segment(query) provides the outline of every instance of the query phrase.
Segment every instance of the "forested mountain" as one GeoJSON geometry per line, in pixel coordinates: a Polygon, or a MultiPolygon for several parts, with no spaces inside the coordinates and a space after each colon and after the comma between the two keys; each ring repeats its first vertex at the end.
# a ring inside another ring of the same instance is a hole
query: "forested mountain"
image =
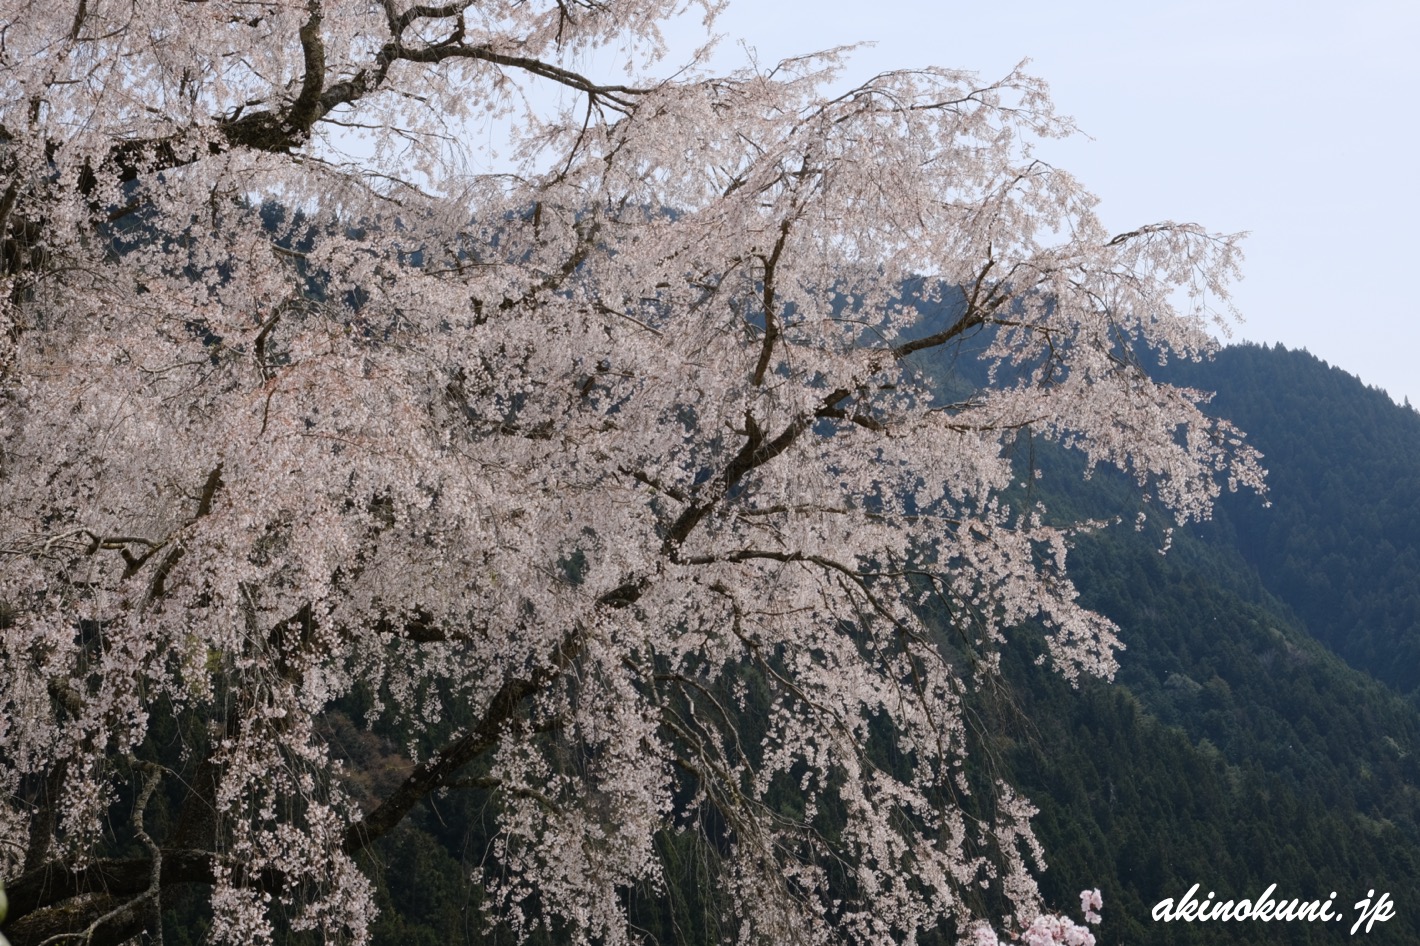
{"type": "Polygon", "coordinates": [[[1398,408],[1385,393],[1303,351],[1244,345],[1228,347],[1212,362],[1171,366],[1165,376],[1176,382],[1218,392],[1212,410],[1235,421],[1265,455],[1272,500],[1270,509],[1236,496],[1220,503],[1213,526],[1200,529],[1198,535],[1217,548],[1235,547],[1256,570],[1266,588],[1288,606],[1307,630],[1352,664],[1410,696],[1420,688],[1420,414],[1408,406],[1398,408]]]}
{"type": "MultiPolygon", "coordinates": [[[[1334,891],[1345,914],[1370,889],[1409,890],[1420,876],[1420,795],[1416,791],[1420,720],[1408,702],[1336,658],[1297,627],[1231,557],[1183,535],[1165,557],[1150,536],[1116,533],[1086,541],[1075,555],[1075,573],[1086,601],[1121,624],[1127,645],[1115,683],[1091,683],[1078,693],[1027,662],[1011,669],[1012,696],[1036,727],[1009,741],[1005,757],[1042,812],[1037,825],[1052,862],[1042,887],[1057,899],[1067,897],[1074,877],[1098,877],[1113,911],[1099,935],[1101,943],[1332,942],[1340,933],[1324,924],[1154,923],[1149,911],[1161,898],[1178,898],[1196,882],[1225,899],[1253,898],[1275,882],[1279,898],[1323,899],[1334,891]],[[1047,754],[1036,748],[1064,742],[1070,749],[1047,754]]],[[[1383,942],[1414,942],[1415,916],[1403,911],[1384,930],[1383,942]]]]}
{"type": "MultiPolygon", "coordinates": [[[[1415,753],[1420,726],[1413,699],[1417,678],[1420,511],[1420,414],[1304,352],[1247,345],[1226,348],[1213,361],[1169,366],[1162,373],[1173,382],[1218,392],[1210,409],[1244,429],[1270,469],[1268,503],[1248,493],[1225,496],[1211,521],[1178,531],[1170,548],[1154,520],[1140,533],[1127,525],[1141,507],[1127,485],[1102,470],[1085,481],[1079,462],[1044,443],[1024,447],[1022,463],[1044,468],[1038,499],[1067,516],[1121,517],[1125,523],[1084,538],[1071,555],[1071,572],[1086,603],[1118,622],[1127,646],[1114,684],[1088,683],[1081,694],[1023,658],[1007,666],[1011,687],[983,728],[1006,733],[1000,756],[1042,811],[1037,824],[1051,864],[1042,887],[1060,903],[1081,877],[1098,877],[1114,912],[1099,934],[1101,943],[1329,942],[1340,933],[1322,924],[1155,924],[1149,908],[1200,883],[1223,899],[1253,897],[1275,882],[1278,897],[1324,898],[1334,891],[1346,914],[1369,889],[1409,890],[1420,877],[1420,774],[1415,753]]],[[[1417,919],[1402,906],[1382,941],[1414,941],[1417,919]]]]}

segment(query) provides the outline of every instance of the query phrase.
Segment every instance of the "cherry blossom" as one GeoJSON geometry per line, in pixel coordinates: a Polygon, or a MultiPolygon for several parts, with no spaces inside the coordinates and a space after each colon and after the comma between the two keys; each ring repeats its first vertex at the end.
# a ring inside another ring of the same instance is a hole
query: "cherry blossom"
{"type": "Polygon", "coordinates": [[[1131,477],[1160,514],[1198,520],[1223,488],[1262,488],[1258,458],[1234,429],[1201,413],[1204,394],[1151,381],[1147,359],[1206,356],[1241,260],[1236,238],[1169,221],[1110,235],[1079,182],[1033,155],[1039,139],[1073,134],[1039,80],[1018,69],[996,82],[938,67],[889,72],[852,85],[846,50],[720,75],[666,62],[658,25],[683,5],[663,0],[406,3],[401,0],[0,3],[0,681],[0,865],[14,946],[66,933],[115,944],[157,924],[162,889],[193,883],[211,889],[214,942],[268,942],[274,910],[331,941],[364,942],[374,906],[357,858],[433,792],[482,791],[499,825],[482,883],[495,921],[523,931],[546,922],[576,942],[629,943],[624,892],[663,887],[657,837],[689,837],[713,858],[728,909],[724,928],[741,941],[900,943],[938,926],[968,932],[983,921],[1022,942],[1091,942],[1084,929],[1042,911],[1029,805],[1004,785],[972,787],[963,705],[1014,639],[1044,627],[1048,658],[1067,678],[1113,673],[1119,629],[1079,605],[1065,565],[1075,530],[1030,502],[1011,452],[1021,436],[1046,437],[1131,477]],[[329,714],[355,693],[410,740],[399,784],[373,798],[329,743],[329,714]],[[143,819],[156,791],[185,797],[166,836],[143,819]],[[597,48],[619,56],[627,71],[605,80],[578,71],[597,48]],[[973,912],[982,883],[1011,904],[1005,917],[973,912]],[[912,764],[893,770],[875,745],[912,764]]]}

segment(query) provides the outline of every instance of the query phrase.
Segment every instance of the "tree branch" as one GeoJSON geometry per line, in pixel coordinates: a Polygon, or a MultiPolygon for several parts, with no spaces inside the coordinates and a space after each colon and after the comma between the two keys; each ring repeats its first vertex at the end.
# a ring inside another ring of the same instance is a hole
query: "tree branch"
{"type": "Polygon", "coordinates": [[[554,651],[549,662],[533,670],[526,678],[506,681],[493,696],[479,723],[459,739],[435,753],[431,758],[415,767],[414,771],[373,811],[346,830],[343,846],[345,854],[352,855],[363,850],[398,824],[417,803],[434,791],[452,783],[457,772],[465,765],[497,744],[505,724],[511,721],[522,702],[542,689],[577,657],[583,646],[580,628],[568,632],[554,651]]]}

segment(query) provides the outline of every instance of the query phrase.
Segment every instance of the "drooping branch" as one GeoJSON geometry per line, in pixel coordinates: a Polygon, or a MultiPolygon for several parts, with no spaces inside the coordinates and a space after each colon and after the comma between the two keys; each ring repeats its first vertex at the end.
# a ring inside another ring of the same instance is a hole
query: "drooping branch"
{"type": "Polygon", "coordinates": [[[526,677],[506,681],[490,700],[480,720],[461,737],[433,754],[428,760],[416,766],[403,782],[372,811],[346,830],[343,849],[346,854],[358,853],[396,826],[416,805],[433,792],[451,783],[464,766],[496,746],[506,724],[513,720],[524,700],[538,693],[575,660],[584,645],[581,630],[574,629],[565,636],[547,662],[533,669],[526,677]]]}
{"type": "Polygon", "coordinates": [[[978,273],[967,296],[967,304],[963,314],[944,330],[894,346],[890,351],[894,358],[900,359],[919,351],[940,346],[962,336],[973,328],[986,324],[991,314],[1009,299],[1010,293],[1004,291],[998,280],[988,284],[987,280],[995,264],[995,260],[989,257],[978,273]]]}
{"type": "Polygon", "coordinates": [[[708,515],[724,495],[752,470],[769,462],[789,449],[803,432],[810,427],[813,414],[795,418],[780,434],[769,440],[750,411],[745,413],[745,443],[725,467],[711,495],[687,507],[669,528],[662,549],[674,561],[678,556],[678,550],[700,522],[708,515]]]}
{"type": "MultiPolygon", "coordinates": [[[[162,598],[165,592],[166,580],[185,553],[185,547],[178,542],[158,565],[150,582],[148,598],[150,602],[162,598]]],[[[219,462],[209,473],[203,485],[192,521],[197,521],[210,513],[216,495],[223,485],[222,474],[223,465],[219,462]]]]}
{"type": "MultiPolygon", "coordinates": [[[[533,57],[511,54],[486,43],[468,42],[462,22],[462,12],[472,4],[456,3],[436,7],[417,5],[399,15],[390,14],[391,38],[377,49],[366,64],[354,70],[351,77],[328,83],[326,53],[321,31],[323,20],[320,4],[312,2],[309,16],[298,32],[304,67],[299,92],[288,104],[249,111],[245,107],[213,119],[214,134],[200,132],[194,140],[186,133],[126,140],[114,146],[100,165],[120,183],[132,182],[143,175],[184,166],[202,158],[240,149],[285,154],[303,145],[317,124],[336,109],[355,105],[386,87],[392,65],[399,62],[435,67],[454,60],[477,61],[544,79],[586,95],[591,102],[628,114],[648,89],[620,84],[599,83],[578,72],[533,57]],[[459,17],[459,26],[446,41],[412,45],[404,39],[410,28],[421,21],[446,19],[459,17]],[[198,138],[206,145],[192,146],[198,138]]],[[[78,174],[79,191],[87,196],[96,192],[100,171],[91,163],[78,174]]],[[[48,149],[53,156],[60,146],[56,141],[48,149]]]]}
{"type": "Polygon", "coordinates": [[[505,54],[488,45],[472,45],[461,42],[450,42],[417,49],[401,49],[396,58],[402,61],[416,63],[437,64],[454,59],[467,59],[517,69],[585,94],[598,103],[605,103],[619,111],[630,112],[637,98],[645,94],[647,89],[617,84],[599,84],[576,72],[534,58],[505,54]]]}
{"type": "Polygon", "coordinates": [[[798,416],[772,439],[768,439],[751,412],[745,412],[745,442],[712,485],[714,490],[710,495],[689,504],[669,527],[661,550],[673,560],[678,560],[680,547],[703,519],[710,513],[717,503],[751,471],[771,461],[786,452],[811,425],[815,419],[847,417],[855,423],[878,430],[882,427],[871,416],[856,413],[851,415],[839,407],[853,392],[841,388],[828,393],[814,413],[798,416]]]}
{"type": "Polygon", "coordinates": [[[36,868],[48,858],[57,820],[58,808],[68,768],[67,760],[60,760],[43,779],[37,779],[38,784],[32,810],[23,868],[27,870],[36,868]]]}
{"type": "MultiPolygon", "coordinates": [[[[14,946],[35,946],[52,936],[82,932],[102,916],[144,895],[152,886],[155,866],[151,857],[97,860],[80,869],[57,860],[22,874],[6,887],[10,907],[4,932],[14,946]]],[[[186,884],[214,885],[217,881],[218,856],[206,851],[187,849],[164,849],[158,879],[163,890],[186,884]]],[[[279,872],[267,869],[253,875],[240,862],[224,863],[235,886],[271,892],[283,889],[287,879],[279,872]]],[[[96,932],[91,942],[121,942],[141,929],[144,917],[115,914],[113,928],[96,932]]]]}

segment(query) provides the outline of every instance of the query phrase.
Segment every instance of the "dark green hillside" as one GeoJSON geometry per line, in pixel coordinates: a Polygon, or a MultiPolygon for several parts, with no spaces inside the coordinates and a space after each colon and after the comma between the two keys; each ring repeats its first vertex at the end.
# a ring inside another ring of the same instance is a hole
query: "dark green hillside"
{"type": "MultiPolygon", "coordinates": [[[[1041,881],[1053,904],[1068,907],[1078,887],[1096,877],[1112,910],[1100,941],[1164,943],[1331,942],[1350,931],[1317,924],[1155,924],[1149,908],[1200,883],[1224,897],[1253,897],[1275,882],[1278,896],[1325,899],[1334,889],[1344,914],[1372,887],[1403,897],[1420,882],[1420,719],[1413,704],[1325,649],[1319,639],[1389,684],[1420,679],[1414,599],[1420,592],[1420,415],[1303,353],[1249,346],[1224,350],[1215,363],[1169,368],[1169,380],[1219,392],[1212,409],[1237,423],[1268,457],[1271,507],[1249,493],[1224,498],[1215,521],[1180,531],[1166,556],[1161,533],[1116,527],[1082,540],[1069,562],[1084,602],[1118,622],[1127,646],[1115,684],[1089,683],[1079,693],[1017,653],[1009,657],[1010,696],[997,711],[984,707],[984,729],[1003,733],[1002,756],[1041,810],[1037,826],[1052,866],[1041,881]]],[[[1079,462],[1038,441],[1022,449],[1022,460],[1044,471],[1036,497],[1063,518],[1131,516],[1140,506],[1131,486],[1103,472],[1085,482],[1079,462]]],[[[1420,941],[1420,912],[1403,906],[1377,941],[1420,941]]]]}
{"type": "Polygon", "coordinates": [[[1256,570],[1266,588],[1289,606],[1304,626],[1344,658],[1407,695],[1420,690],[1420,412],[1395,405],[1384,392],[1364,386],[1357,378],[1304,352],[1242,344],[1227,348],[1212,363],[1172,365],[1167,374],[1174,381],[1218,392],[1212,410],[1238,424],[1265,456],[1271,487],[1271,509],[1244,498],[1228,498],[1219,507],[1216,524],[1198,532],[1217,547],[1234,546],[1256,570]]]}
{"type": "MultiPolygon", "coordinates": [[[[1347,912],[1369,888],[1406,892],[1420,880],[1420,718],[1406,702],[1338,660],[1264,602],[1252,601],[1205,576],[1210,560],[1184,545],[1161,557],[1147,537],[1123,532],[1090,540],[1072,559],[1086,602],[1118,621],[1128,643],[1115,684],[1091,683],[1078,692],[1023,658],[1008,668],[1022,721],[1004,745],[1016,777],[1042,811],[1036,825],[1052,865],[1041,881],[1052,903],[1069,904],[1076,887],[1096,877],[1111,908],[1101,943],[1316,943],[1337,941],[1343,932],[1320,924],[1154,924],[1151,905],[1199,883],[1223,897],[1253,897],[1275,882],[1279,896],[1324,899],[1335,889],[1347,912]]],[[[1411,910],[1370,934],[1379,942],[1414,942],[1420,934],[1420,913],[1411,910]]],[[[1013,732],[1010,713],[995,721],[1002,731],[1013,732]]]]}

